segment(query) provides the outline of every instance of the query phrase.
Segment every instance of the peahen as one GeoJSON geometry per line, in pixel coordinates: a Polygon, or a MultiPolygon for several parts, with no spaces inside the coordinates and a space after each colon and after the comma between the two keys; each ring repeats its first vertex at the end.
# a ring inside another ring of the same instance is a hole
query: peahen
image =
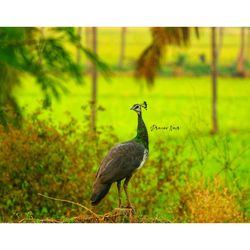
{"type": "Polygon", "coordinates": [[[113,182],[117,182],[117,185],[119,201],[118,205],[121,207],[121,181],[125,179],[124,183],[123,185],[127,200],[127,208],[133,208],[131,204],[128,192],[128,184],[131,178],[136,171],[143,166],[148,157],[149,148],[148,147],[149,144],[148,139],[148,132],[142,117],[142,108],[147,109],[147,104],[144,100],[144,104],[136,104],[130,109],[135,111],[138,117],[138,121],[137,134],[135,138],[129,141],[116,145],[110,150],[106,156],[102,161],[98,171],[94,182],[91,200],[92,205],[97,205],[105,196],[108,192],[113,182]]]}

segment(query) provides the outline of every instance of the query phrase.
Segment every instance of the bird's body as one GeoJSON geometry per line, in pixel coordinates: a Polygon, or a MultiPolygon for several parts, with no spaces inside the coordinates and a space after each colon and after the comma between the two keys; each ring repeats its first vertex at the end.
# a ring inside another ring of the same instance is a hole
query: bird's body
{"type": "Polygon", "coordinates": [[[143,166],[148,156],[148,135],[146,127],[143,121],[140,106],[137,104],[132,107],[132,109],[138,112],[138,121],[137,136],[131,140],[114,146],[102,161],[98,171],[96,177],[93,187],[93,191],[91,199],[92,205],[97,205],[104,197],[108,192],[113,182],[117,182],[118,191],[119,197],[119,206],[121,205],[120,190],[121,181],[125,178],[124,185],[124,189],[126,193],[127,199],[127,206],[131,206],[128,195],[127,189],[127,185],[134,172],[143,166]],[[135,107],[139,107],[138,111],[133,108],[135,107]]]}

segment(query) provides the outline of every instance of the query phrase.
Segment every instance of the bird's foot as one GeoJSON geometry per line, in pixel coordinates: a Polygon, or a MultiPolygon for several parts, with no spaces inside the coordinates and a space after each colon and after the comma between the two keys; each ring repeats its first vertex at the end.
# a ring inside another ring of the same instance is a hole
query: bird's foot
{"type": "Polygon", "coordinates": [[[124,208],[131,210],[132,214],[135,214],[135,208],[130,204],[126,204],[128,205],[124,208]]]}
{"type": "Polygon", "coordinates": [[[132,215],[136,214],[135,213],[135,209],[132,205],[128,205],[126,206],[121,206],[117,208],[114,209],[115,212],[121,213],[129,215],[133,214],[132,215]]]}

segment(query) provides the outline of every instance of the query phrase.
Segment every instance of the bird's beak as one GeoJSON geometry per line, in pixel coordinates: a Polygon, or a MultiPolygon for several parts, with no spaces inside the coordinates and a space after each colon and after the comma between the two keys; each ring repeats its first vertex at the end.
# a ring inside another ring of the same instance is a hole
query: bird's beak
{"type": "Polygon", "coordinates": [[[130,110],[134,110],[132,106],[130,109],[130,110]]]}

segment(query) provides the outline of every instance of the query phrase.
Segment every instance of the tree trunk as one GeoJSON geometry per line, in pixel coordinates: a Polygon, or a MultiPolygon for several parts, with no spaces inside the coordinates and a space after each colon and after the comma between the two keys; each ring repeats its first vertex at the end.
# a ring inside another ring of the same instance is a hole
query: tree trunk
{"type": "Polygon", "coordinates": [[[121,69],[123,67],[125,55],[126,39],[126,33],[127,29],[126,27],[122,27],[121,30],[121,40],[120,55],[118,63],[118,65],[121,69]]]}
{"type": "MultiPolygon", "coordinates": [[[[92,49],[92,42],[93,44],[92,40],[93,36],[92,28],[87,27],[85,28],[86,48],[88,49],[92,49]]],[[[87,72],[85,73],[89,73],[91,70],[91,63],[89,59],[87,59],[86,62],[86,70],[87,72]]]]}
{"type": "Polygon", "coordinates": [[[78,27],[77,30],[77,34],[79,41],[79,43],[77,47],[76,56],[76,61],[78,65],[81,63],[81,55],[80,51],[81,53],[80,47],[81,41],[82,31],[82,27],[78,27]]]}
{"type": "Polygon", "coordinates": [[[245,60],[244,56],[245,44],[245,28],[242,27],[241,29],[241,33],[240,38],[241,40],[239,53],[237,61],[237,69],[239,76],[244,77],[245,75],[245,66],[244,68],[245,60]]]}
{"type": "MultiPolygon", "coordinates": [[[[95,64],[93,62],[92,64],[92,69],[91,73],[92,77],[92,87],[91,112],[91,116],[90,127],[91,131],[95,133],[96,129],[96,111],[97,93],[97,69],[95,64]]],[[[98,28],[95,27],[91,28],[92,32],[92,49],[93,53],[97,54],[97,29],[98,28]]]]}
{"type": "Polygon", "coordinates": [[[224,27],[220,27],[219,30],[219,36],[217,55],[217,59],[218,61],[221,54],[221,52],[223,45],[224,31],[224,27]]]}
{"type": "Polygon", "coordinates": [[[216,29],[217,28],[213,27],[211,29],[211,36],[212,54],[211,75],[212,83],[212,129],[211,133],[213,134],[217,133],[218,129],[217,114],[217,56],[216,37],[216,29]]]}
{"type": "Polygon", "coordinates": [[[249,62],[250,60],[250,29],[248,26],[247,31],[248,31],[247,38],[247,58],[249,62]]]}

